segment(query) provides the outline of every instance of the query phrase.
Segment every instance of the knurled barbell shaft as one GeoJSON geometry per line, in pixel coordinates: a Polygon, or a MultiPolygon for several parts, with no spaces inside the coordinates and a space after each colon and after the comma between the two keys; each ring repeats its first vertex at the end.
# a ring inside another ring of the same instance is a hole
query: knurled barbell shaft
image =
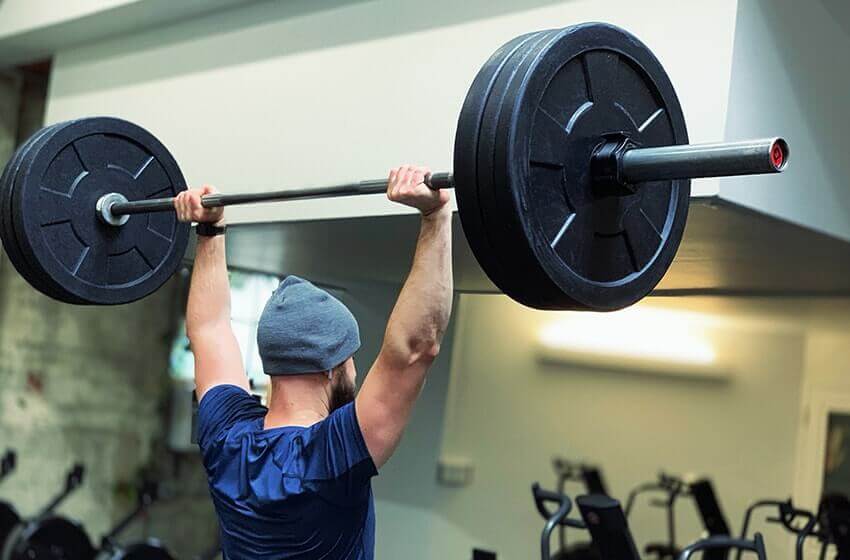
{"type": "MultiPolygon", "coordinates": [[[[781,172],[787,164],[789,152],[787,145],[782,139],[773,138],[741,142],[668,146],[662,147],[628,149],[617,156],[620,180],[631,184],[676,179],[760,174],[781,172]]],[[[385,193],[389,181],[383,179],[309,188],[300,188],[258,193],[206,195],[202,199],[203,206],[209,208],[243,204],[301,199],[323,198],[385,193]]],[[[114,216],[174,210],[174,198],[153,199],[111,203],[108,211],[114,216]]],[[[452,173],[435,173],[430,176],[428,186],[435,190],[455,187],[452,173]]]]}
{"type": "Polygon", "coordinates": [[[788,144],[781,137],[737,142],[682,145],[659,147],[629,149],[622,154],[620,164],[620,177],[622,181],[633,184],[653,181],[777,173],[782,171],[786,166],[789,158],[788,144]]]}

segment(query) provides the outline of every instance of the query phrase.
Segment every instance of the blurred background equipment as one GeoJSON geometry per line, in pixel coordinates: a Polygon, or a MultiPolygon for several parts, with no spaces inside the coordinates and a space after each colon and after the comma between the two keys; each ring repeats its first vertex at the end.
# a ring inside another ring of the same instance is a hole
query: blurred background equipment
{"type": "MultiPolygon", "coordinates": [[[[5,543],[9,535],[21,521],[19,514],[12,504],[4,500],[0,500],[0,543],[5,543]]],[[[16,465],[17,456],[15,450],[7,449],[0,460],[0,482],[4,481],[14,470],[16,465]]]]}
{"type": "Polygon", "coordinates": [[[140,542],[132,542],[124,546],[118,542],[118,537],[125,532],[128,526],[144,514],[157,498],[158,490],[158,484],[151,482],[144,482],[139,485],[138,491],[138,502],[135,509],[130,512],[113,527],[102,539],[100,548],[97,557],[102,560],[174,560],[174,557],[158,539],[148,538],[140,542]]]}
{"type": "Polygon", "coordinates": [[[46,505],[33,516],[23,521],[11,531],[4,543],[2,556],[3,560],[53,560],[62,559],[89,560],[95,558],[96,550],[82,525],[53,511],[83,483],[85,468],[80,464],[76,464],[67,474],[64,488],[46,505]]]}

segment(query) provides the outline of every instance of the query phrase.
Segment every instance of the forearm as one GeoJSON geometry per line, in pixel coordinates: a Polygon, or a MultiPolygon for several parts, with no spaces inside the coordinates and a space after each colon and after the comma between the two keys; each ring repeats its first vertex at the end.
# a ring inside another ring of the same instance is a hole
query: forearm
{"type": "Polygon", "coordinates": [[[453,293],[451,234],[451,213],[447,207],[423,217],[416,250],[410,273],[404,284],[388,323],[382,352],[388,357],[407,363],[435,358],[450,317],[453,293]]]}
{"type": "Polygon", "coordinates": [[[190,287],[187,309],[187,332],[190,336],[208,327],[213,327],[229,324],[230,318],[230,289],[226,261],[224,236],[206,237],[199,236],[190,287]]]}

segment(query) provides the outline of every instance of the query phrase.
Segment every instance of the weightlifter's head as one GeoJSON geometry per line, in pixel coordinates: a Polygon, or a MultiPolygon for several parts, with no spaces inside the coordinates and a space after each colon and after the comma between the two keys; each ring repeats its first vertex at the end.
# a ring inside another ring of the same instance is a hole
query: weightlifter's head
{"type": "Polygon", "coordinates": [[[296,276],[288,276],[279,286],[267,303],[259,320],[257,338],[259,354],[263,364],[264,372],[272,377],[274,393],[275,381],[295,378],[312,383],[328,391],[328,407],[330,412],[354,400],[356,371],[352,357],[360,346],[359,328],[355,318],[345,305],[327,292],[296,276]]]}

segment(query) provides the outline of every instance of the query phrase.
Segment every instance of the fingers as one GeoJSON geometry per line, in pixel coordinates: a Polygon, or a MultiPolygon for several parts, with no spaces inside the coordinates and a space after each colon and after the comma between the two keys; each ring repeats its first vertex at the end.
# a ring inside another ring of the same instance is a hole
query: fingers
{"type": "Polygon", "coordinates": [[[401,197],[408,195],[421,195],[426,193],[420,189],[424,186],[425,179],[431,172],[430,168],[423,166],[416,166],[408,164],[391,169],[389,173],[387,195],[390,200],[397,201],[401,197]]]}
{"type": "Polygon", "coordinates": [[[388,199],[395,201],[401,194],[404,190],[409,180],[409,175],[411,167],[408,163],[392,170],[390,174],[390,180],[387,192],[388,199]]]}
{"type": "Polygon", "coordinates": [[[181,222],[185,222],[189,221],[187,206],[187,199],[188,191],[183,191],[178,194],[175,198],[174,204],[177,215],[178,220],[181,222]]]}
{"type": "Polygon", "coordinates": [[[413,167],[408,164],[402,167],[401,176],[401,180],[399,181],[399,185],[398,194],[404,194],[409,191],[411,184],[412,180],[412,176],[414,172],[413,167]]]}
{"type": "Polygon", "coordinates": [[[394,200],[394,197],[398,179],[400,169],[401,168],[397,167],[390,170],[388,181],[387,196],[390,200],[394,200]]]}
{"type": "Polygon", "coordinates": [[[412,183],[414,187],[424,184],[426,173],[427,168],[423,167],[414,167],[412,173],[412,183]]]}
{"type": "Polygon", "coordinates": [[[202,203],[202,197],[209,194],[214,194],[218,192],[213,186],[205,185],[200,188],[183,191],[176,196],[174,201],[174,205],[178,220],[182,222],[216,222],[222,219],[223,212],[222,208],[209,209],[204,207],[202,203]]]}
{"type": "Polygon", "coordinates": [[[433,190],[425,184],[426,178],[432,173],[429,167],[405,164],[390,171],[387,192],[388,198],[392,201],[418,209],[423,215],[427,215],[447,204],[450,196],[446,190],[433,190]]]}

